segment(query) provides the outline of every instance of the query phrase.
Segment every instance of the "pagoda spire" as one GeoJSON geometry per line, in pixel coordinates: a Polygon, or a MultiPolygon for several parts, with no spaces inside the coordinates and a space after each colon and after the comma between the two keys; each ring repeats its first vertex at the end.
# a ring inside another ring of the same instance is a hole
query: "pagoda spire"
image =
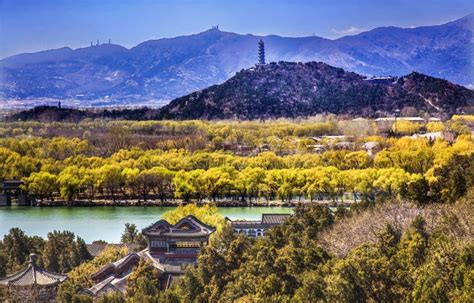
{"type": "Polygon", "coordinates": [[[260,41],[258,43],[258,65],[264,65],[265,63],[265,50],[264,43],[262,39],[260,39],[260,41]]]}

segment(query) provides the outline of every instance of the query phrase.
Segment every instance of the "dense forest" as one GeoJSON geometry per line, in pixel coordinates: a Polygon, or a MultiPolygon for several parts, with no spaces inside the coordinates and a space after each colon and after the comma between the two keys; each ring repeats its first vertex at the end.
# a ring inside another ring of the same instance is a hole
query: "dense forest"
{"type": "Polygon", "coordinates": [[[203,122],[195,121],[177,122],[165,121],[161,122],[85,121],[78,123],[51,123],[21,122],[0,124],[0,180],[16,179],[25,181],[24,189],[39,201],[63,200],[72,203],[77,200],[118,200],[161,201],[178,199],[186,201],[218,200],[249,201],[340,200],[348,197],[353,200],[375,201],[377,197],[395,197],[399,195],[412,198],[422,203],[431,200],[454,200],[465,191],[455,179],[466,180],[471,172],[473,143],[467,121],[460,119],[454,119],[445,123],[431,122],[426,125],[402,121],[388,128],[389,132],[397,131],[396,137],[384,135],[384,126],[370,121],[334,120],[326,117],[324,121],[226,122],[203,122]],[[452,140],[430,140],[401,135],[433,130],[453,133],[452,140]],[[363,146],[369,141],[377,146],[377,152],[370,154],[363,146]],[[320,137],[327,134],[337,134],[346,136],[320,137]],[[316,145],[325,148],[317,152],[313,151],[316,145]],[[441,189],[448,185],[452,186],[448,192],[441,189]],[[339,140],[347,140],[340,149],[339,140]]]}

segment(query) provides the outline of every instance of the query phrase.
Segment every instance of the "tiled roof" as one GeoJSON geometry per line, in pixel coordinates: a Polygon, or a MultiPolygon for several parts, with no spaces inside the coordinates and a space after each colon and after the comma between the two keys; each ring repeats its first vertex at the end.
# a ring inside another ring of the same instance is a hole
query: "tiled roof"
{"type": "Polygon", "coordinates": [[[107,293],[108,292],[115,291],[113,292],[118,291],[124,294],[126,293],[127,284],[127,280],[130,275],[130,274],[127,275],[121,278],[117,278],[113,276],[111,276],[98,283],[87,289],[85,289],[85,292],[91,295],[96,296],[107,293]]]}
{"type": "Polygon", "coordinates": [[[86,290],[87,293],[89,293],[94,296],[98,295],[99,293],[107,287],[113,286],[110,283],[111,281],[115,279],[115,277],[113,276],[111,276],[98,283],[87,289],[86,290]]]}
{"type": "Polygon", "coordinates": [[[190,215],[182,219],[174,225],[169,224],[167,221],[163,220],[158,221],[146,228],[142,231],[144,235],[167,236],[171,236],[184,237],[193,236],[197,237],[209,235],[215,231],[215,228],[204,223],[199,220],[195,217],[190,215]]]}
{"type": "Polygon", "coordinates": [[[234,227],[239,228],[261,228],[263,225],[262,221],[258,220],[259,221],[251,220],[253,221],[241,220],[237,220],[235,221],[231,221],[231,225],[234,227]]]}
{"type": "Polygon", "coordinates": [[[125,271],[126,275],[119,277],[112,275],[97,283],[91,287],[82,291],[96,297],[105,293],[113,291],[118,291],[124,293],[126,292],[127,280],[129,277],[134,266],[131,265],[128,261],[138,256],[138,257],[150,262],[157,269],[162,273],[168,275],[166,287],[172,285],[179,275],[183,275],[183,267],[177,264],[161,263],[159,259],[152,256],[147,248],[146,249],[137,253],[133,253],[126,256],[113,263],[108,264],[92,276],[95,276],[111,267],[115,268],[128,267],[125,271]]]}
{"type": "Polygon", "coordinates": [[[281,224],[292,215],[288,214],[262,214],[262,220],[237,220],[233,221],[227,218],[227,220],[231,222],[232,227],[237,228],[267,228],[272,226],[275,225],[281,224]]]}
{"type": "Polygon", "coordinates": [[[283,222],[291,216],[288,214],[262,214],[262,223],[267,224],[280,224],[285,223],[283,222]]]}
{"type": "Polygon", "coordinates": [[[35,256],[30,256],[31,261],[29,265],[23,270],[10,276],[4,278],[0,280],[0,285],[9,286],[19,286],[42,285],[42,286],[53,285],[62,282],[67,278],[67,275],[56,273],[51,272],[44,269],[35,264],[35,256]]]}
{"type": "Polygon", "coordinates": [[[93,279],[100,276],[103,273],[111,269],[114,273],[119,272],[123,272],[127,270],[131,261],[135,260],[139,260],[140,256],[136,253],[131,253],[118,260],[103,267],[98,271],[92,275],[93,279]]]}

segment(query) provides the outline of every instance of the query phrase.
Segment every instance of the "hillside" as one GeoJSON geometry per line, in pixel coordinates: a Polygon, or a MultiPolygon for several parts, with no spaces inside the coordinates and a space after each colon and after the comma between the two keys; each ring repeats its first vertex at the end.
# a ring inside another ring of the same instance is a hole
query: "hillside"
{"type": "Polygon", "coordinates": [[[279,62],[244,70],[225,82],[174,100],[168,105],[161,109],[159,117],[163,119],[193,119],[197,118],[212,119],[234,118],[241,119],[259,119],[263,118],[308,116],[320,113],[367,115],[381,114],[408,106],[429,112],[453,113],[474,105],[474,91],[446,81],[414,72],[387,84],[380,84],[364,80],[363,76],[321,63],[312,62],[304,63],[279,62]]]}
{"type": "Polygon", "coordinates": [[[55,106],[38,106],[36,107],[11,114],[5,117],[5,120],[10,122],[17,121],[28,121],[51,122],[77,122],[86,119],[99,119],[122,120],[147,120],[156,119],[159,110],[145,107],[133,109],[116,109],[112,110],[106,109],[90,110],[82,110],[70,108],[59,108],[55,106]]]}
{"type": "Polygon", "coordinates": [[[259,39],[263,38],[266,48],[267,62],[289,61],[296,62],[319,61],[365,75],[405,75],[413,70],[464,85],[474,85],[472,58],[474,47],[472,37],[474,18],[473,14],[443,25],[408,28],[384,27],[334,40],[313,36],[309,37],[291,38],[272,35],[262,37],[249,34],[244,35],[212,29],[193,35],[146,41],[130,49],[111,44],[106,44],[76,49],[64,48],[28,54],[21,54],[0,60],[0,100],[38,100],[37,104],[49,98],[64,99],[65,104],[71,101],[74,105],[89,106],[138,105],[156,106],[164,104],[169,100],[229,79],[239,70],[251,67],[257,61],[256,46],[259,39]]]}

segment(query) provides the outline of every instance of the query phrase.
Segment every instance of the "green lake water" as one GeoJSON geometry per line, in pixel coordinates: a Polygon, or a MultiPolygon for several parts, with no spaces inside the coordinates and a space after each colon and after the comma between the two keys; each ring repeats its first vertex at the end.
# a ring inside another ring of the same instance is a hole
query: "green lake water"
{"type": "MultiPolygon", "coordinates": [[[[128,222],[136,224],[139,230],[151,224],[160,219],[164,212],[175,208],[173,207],[53,207],[13,207],[0,207],[0,237],[8,233],[9,229],[13,227],[17,227],[21,229],[30,236],[34,235],[46,237],[47,233],[54,230],[68,230],[83,238],[88,243],[97,240],[104,240],[110,243],[119,243],[121,234],[124,229],[124,224],[128,222]]],[[[219,208],[219,213],[223,216],[232,219],[237,219],[256,220],[260,219],[262,213],[291,213],[293,209],[284,207],[228,207],[224,208],[219,208]]]]}

